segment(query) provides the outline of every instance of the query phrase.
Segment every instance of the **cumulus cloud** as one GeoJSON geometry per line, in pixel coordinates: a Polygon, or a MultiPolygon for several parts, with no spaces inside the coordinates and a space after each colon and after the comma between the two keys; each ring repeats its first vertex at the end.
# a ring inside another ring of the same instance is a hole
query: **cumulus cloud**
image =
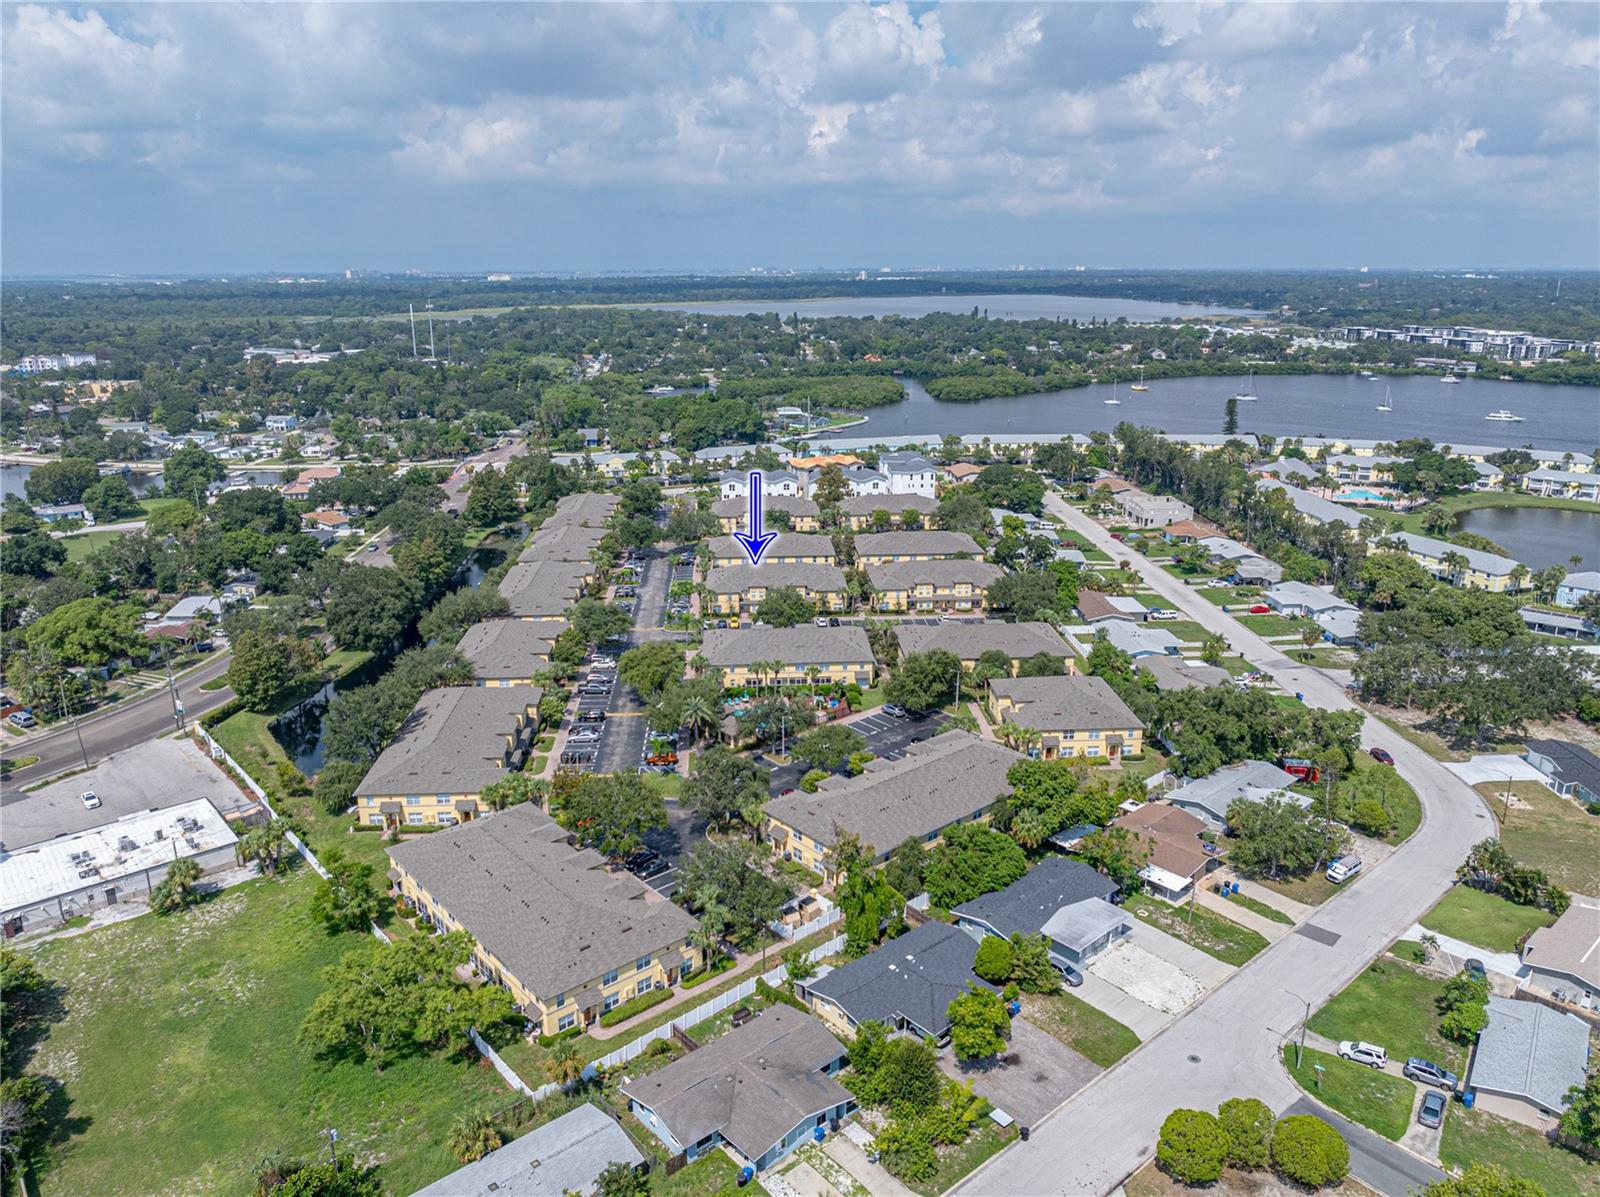
{"type": "MultiPolygon", "coordinates": [[[[405,237],[365,212],[345,214],[349,195],[401,192],[470,226],[504,198],[571,213],[599,204],[645,229],[665,211],[702,227],[674,226],[713,259],[725,232],[773,210],[850,211],[855,245],[900,229],[931,229],[955,247],[943,260],[981,253],[1009,217],[1021,231],[1054,212],[1135,214],[1146,220],[1205,220],[1223,230],[1242,195],[1286,215],[1368,205],[1376,194],[1402,198],[1451,247],[1452,231],[1517,205],[1531,225],[1568,229],[1596,218],[1600,9],[1575,5],[1233,3],[909,5],[906,0],[796,5],[453,4],[96,6],[13,5],[1,14],[6,248],[49,249],[52,223],[76,212],[74,236],[122,240],[112,197],[131,180],[180,220],[185,196],[207,196],[209,230],[230,200],[245,214],[264,185],[315,211],[328,236],[405,237]]],[[[1233,232],[1238,245],[1252,244],[1247,220],[1233,232]]],[[[1043,242],[1049,259],[1073,241],[1043,242]]]]}

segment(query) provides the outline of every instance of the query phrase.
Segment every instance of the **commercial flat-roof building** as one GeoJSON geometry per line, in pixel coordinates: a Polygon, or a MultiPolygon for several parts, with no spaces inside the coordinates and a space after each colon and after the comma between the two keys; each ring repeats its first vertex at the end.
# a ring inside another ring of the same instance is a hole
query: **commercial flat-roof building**
{"type": "Polygon", "coordinates": [[[1116,501],[1126,520],[1133,525],[1146,528],[1155,527],[1159,528],[1181,521],[1193,520],[1194,510],[1192,506],[1174,497],[1153,495],[1137,490],[1126,490],[1118,495],[1116,501]]]}
{"type": "Polygon", "coordinates": [[[754,1019],[641,1079],[624,1082],[621,1091],[634,1115],[675,1154],[682,1152],[692,1161],[725,1145],[758,1172],[768,1167],[811,1138],[815,1128],[848,1114],[856,1105],[850,1093],[835,1078],[847,1059],[845,1048],[816,1018],[780,1004],[769,1007],[754,1019]]]}
{"type": "Polygon", "coordinates": [[[764,560],[761,565],[740,564],[711,568],[703,583],[711,594],[710,611],[718,615],[743,615],[753,612],[773,590],[792,588],[821,611],[843,611],[846,606],[846,581],[843,573],[836,565],[771,562],[764,560]]]}
{"type": "Polygon", "coordinates": [[[851,1035],[862,1022],[879,1021],[892,1029],[942,1041],[949,1036],[948,1005],[973,985],[993,991],[993,987],[972,973],[977,950],[976,940],[949,924],[935,921],[922,924],[861,957],[796,985],[796,992],[823,1021],[851,1035]]]}
{"type": "Polygon", "coordinates": [[[472,666],[475,682],[481,686],[532,685],[535,676],[551,669],[549,656],[554,639],[568,626],[564,622],[509,619],[491,619],[477,623],[467,629],[458,644],[458,649],[472,666]]]}
{"type": "Polygon", "coordinates": [[[655,988],[675,985],[700,962],[699,951],[687,943],[696,921],[685,911],[595,851],[575,847],[570,833],[532,804],[525,804],[389,847],[397,890],[429,924],[447,931],[464,930],[475,940],[473,964],[480,976],[509,990],[519,1010],[545,1035],[592,1024],[607,1010],[655,988]]]}
{"type": "Polygon", "coordinates": [[[833,881],[826,856],[839,828],[853,833],[883,861],[908,837],[927,843],[937,841],[948,827],[982,818],[997,799],[1012,792],[1005,773],[1022,757],[1001,745],[964,732],[948,732],[909,747],[901,760],[875,759],[858,777],[827,777],[815,793],[794,792],[768,801],[766,837],[785,860],[793,860],[833,881]]]}
{"type": "Polygon", "coordinates": [[[1566,1093],[1585,1082],[1590,1028],[1580,1017],[1535,1003],[1492,996],[1488,1000],[1488,1024],[1480,1034],[1470,1060],[1464,1090],[1474,1096],[1476,1107],[1498,1116],[1548,1130],[1567,1107],[1566,1093]]]}
{"type": "Polygon", "coordinates": [[[491,687],[448,687],[426,691],[355,790],[361,822],[382,827],[452,824],[473,818],[480,810],[478,796],[483,789],[520,768],[538,728],[538,705],[543,692],[536,686],[514,685],[491,687]]]}
{"type": "Polygon", "coordinates": [[[1009,722],[1040,733],[1035,751],[1045,760],[1069,757],[1101,758],[1115,761],[1144,753],[1144,724],[1102,678],[1078,676],[992,678],[987,685],[994,718],[1002,724],[1009,722]]]}
{"type": "Polygon", "coordinates": [[[755,663],[782,662],[783,670],[775,675],[763,673],[759,677],[763,685],[804,685],[834,682],[869,686],[875,673],[874,658],[864,629],[860,626],[818,627],[809,623],[787,628],[706,629],[700,652],[710,667],[722,669],[726,685],[743,685],[756,680],[755,663]],[[818,671],[814,679],[809,675],[810,668],[818,671]]]}
{"type": "Polygon", "coordinates": [[[874,610],[888,612],[981,612],[986,609],[988,588],[1003,575],[1001,570],[992,564],[971,559],[939,559],[868,565],[865,573],[872,591],[871,604],[874,610]]]}
{"type": "Polygon", "coordinates": [[[615,1162],[637,1168],[645,1162],[642,1153],[614,1118],[588,1102],[575,1109],[527,1133],[416,1192],[412,1197],[565,1197],[569,1192],[589,1197],[601,1172],[615,1162]]]}
{"type": "Polygon", "coordinates": [[[146,893],[163,879],[174,860],[191,858],[204,873],[235,865],[236,834],[209,800],[197,799],[160,809],[134,812],[91,828],[0,853],[0,921],[7,937],[36,927],[60,923],[91,908],[115,904],[146,893]]]}
{"type": "Polygon", "coordinates": [[[919,562],[961,557],[982,561],[983,554],[976,541],[966,533],[935,530],[913,530],[856,534],[854,544],[857,564],[866,566],[903,562],[919,562]]]}
{"type": "Polygon", "coordinates": [[[1023,661],[1042,653],[1062,661],[1068,674],[1076,673],[1076,659],[1069,646],[1051,624],[1042,621],[1010,622],[986,619],[943,622],[935,624],[903,624],[894,630],[902,656],[939,649],[951,652],[960,659],[964,668],[972,669],[986,652],[1000,652],[1006,656],[1014,673],[1023,661]]]}

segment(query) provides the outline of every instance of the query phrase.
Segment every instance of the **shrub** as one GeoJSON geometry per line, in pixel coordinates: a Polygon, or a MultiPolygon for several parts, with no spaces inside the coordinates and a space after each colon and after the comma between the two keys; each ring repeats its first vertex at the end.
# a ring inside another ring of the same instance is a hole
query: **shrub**
{"type": "Polygon", "coordinates": [[[1003,983],[1010,977],[1013,963],[1011,947],[1007,940],[994,936],[985,936],[978,948],[973,971],[983,979],[995,984],[1003,983]]]}
{"type": "Polygon", "coordinates": [[[896,1118],[877,1135],[876,1146],[881,1155],[884,1166],[893,1176],[908,1180],[925,1180],[936,1174],[938,1162],[931,1128],[921,1119],[896,1118]]]}
{"type": "Polygon", "coordinates": [[[1187,1184],[1206,1184],[1218,1179],[1230,1150],[1228,1135],[1219,1119],[1208,1112],[1188,1109],[1176,1109],[1162,1123],[1157,1149],[1157,1159],[1160,1166],[1177,1180],[1187,1184]]]}
{"type": "Polygon", "coordinates": [[[1265,1103],[1253,1098],[1236,1098],[1223,1102],[1219,1109],[1219,1120],[1230,1141],[1228,1163],[1243,1169],[1264,1169],[1270,1164],[1270,1147],[1274,1124],[1274,1113],[1265,1103]]]}
{"type": "Polygon", "coordinates": [[[916,1038],[895,1038],[885,1044],[878,1065],[876,1077],[883,1101],[891,1106],[918,1109],[929,1108],[938,1101],[944,1079],[937,1066],[936,1054],[931,1046],[916,1038]]]}
{"type": "Polygon", "coordinates": [[[575,1025],[566,1030],[548,1035],[542,1034],[537,1037],[538,1044],[542,1047],[549,1048],[560,1042],[578,1037],[584,1033],[582,1025],[575,1025]]]}
{"type": "Polygon", "coordinates": [[[1380,838],[1385,837],[1393,831],[1396,824],[1395,817],[1379,801],[1367,799],[1356,803],[1352,812],[1351,821],[1354,827],[1366,834],[1380,838]]]}
{"type": "Polygon", "coordinates": [[[662,1003],[673,996],[673,990],[664,987],[650,990],[627,1001],[602,1014],[599,1021],[602,1026],[609,1027],[662,1003]]]}
{"type": "Polygon", "coordinates": [[[1279,1121],[1273,1131],[1270,1152],[1273,1165],[1280,1174],[1295,1183],[1315,1188],[1338,1183],[1347,1175],[1349,1168],[1349,1150],[1340,1133],[1322,1119],[1309,1115],[1292,1115],[1279,1121]]]}
{"type": "Polygon", "coordinates": [[[281,761],[276,763],[274,770],[275,779],[278,790],[286,797],[303,797],[311,792],[305,776],[291,761],[281,761]]]}
{"type": "Polygon", "coordinates": [[[354,791],[365,776],[366,770],[361,764],[343,760],[333,760],[325,763],[317,775],[313,793],[315,804],[327,814],[338,814],[348,809],[353,801],[354,791]]]}

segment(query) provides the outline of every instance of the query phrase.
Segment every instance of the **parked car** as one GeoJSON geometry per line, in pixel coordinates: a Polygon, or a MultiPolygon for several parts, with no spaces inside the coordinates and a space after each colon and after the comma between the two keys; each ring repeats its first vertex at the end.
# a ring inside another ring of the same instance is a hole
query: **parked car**
{"type": "Polygon", "coordinates": [[[597,710],[588,710],[580,712],[577,718],[579,722],[586,723],[597,723],[604,722],[607,716],[605,711],[596,709],[597,710]]]}
{"type": "Polygon", "coordinates": [[[828,626],[833,627],[841,626],[841,620],[837,617],[829,617],[828,622],[828,626]]]}
{"type": "Polygon", "coordinates": [[[11,724],[19,728],[31,728],[35,726],[37,721],[31,713],[25,710],[11,713],[7,718],[11,724]]]}
{"type": "Polygon", "coordinates": [[[829,626],[828,618],[823,616],[819,616],[814,619],[815,626],[824,628],[829,626]]]}
{"type": "Polygon", "coordinates": [[[193,648],[196,653],[208,653],[214,651],[214,645],[212,641],[208,640],[203,640],[194,644],[193,648]]]}
{"type": "Polygon", "coordinates": [[[1357,856],[1342,856],[1332,862],[1326,872],[1327,879],[1334,884],[1340,884],[1354,876],[1363,868],[1363,861],[1357,856]]]}
{"type": "Polygon", "coordinates": [[[1271,608],[1265,604],[1259,603],[1250,605],[1249,610],[1249,614],[1266,614],[1271,612],[1271,608]]]}
{"type": "Polygon", "coordinates": [[[1083,983],[1083,976],[1070,967],[1052,958],[1051,963],[1069,987],[1080,987],[1083,983]]]}
{"type": "Polygon", "coordinates": [[[1374,747],[1369,750],[1370,755],[1377,763],[1393,766],[1395,762],[1391,754],[1385,749],[1378,747],[1374,747]]]}
{"type": "Polygon", "coordinates": [[[667,860],[659,857],[642,866],[633,870],[634,875],[642,880],[650,879],[668,871],[673,867],[667,860]]]}
{"type": "Polygon", "coordinates": [[[881,709],[885,715],[895,718],[906,718],[908,713],[904,707],[894,703],[884,703],[881,709]]]}
{"type": "Polygon", "coordinates": [[[92,810],[102,807],[102,801],[98,796],[95,791],[90,790],[82,793],[80,797],[85,808],[92,810]]]}
{"type": "Polygon", "coordinates": [[[1148,611],[1148,618],[1153,621],[1162,622],[1179,620],[1179,614],[1176,610],[1164,608],[1155,608],[1148,611]]]}
{"type": "Polygon", "coordinates": [[[1448,1100],[1443,1093],[1432,1091],[1425,1095],[1419,1108],[1417,1120],[1420,1125],[1430,1128],[1437,1128],[1441,1126],[1448,1100]]]}
{"type": "Polygon", "coordinates": [[[1337,1054],[1342,1058],[1381,1070],[1387,1063],[1387,1052],[1383,1047],[1363,1041],[1343,1041],[1338,1044],[1337,1054]]]}
{"type": "Polygon", "coordinates": [[[1457,1088],[1458,1076],[1439,1065],[1420,1057],[1410,1057],[1401,1071],[1406,1078],[1452,1092],[1457,1088]]]}

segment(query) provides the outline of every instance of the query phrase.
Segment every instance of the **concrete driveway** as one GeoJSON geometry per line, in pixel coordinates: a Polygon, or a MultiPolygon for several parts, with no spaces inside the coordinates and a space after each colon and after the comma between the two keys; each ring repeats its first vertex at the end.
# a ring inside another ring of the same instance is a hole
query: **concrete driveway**
{"type": "Polygon", "coordinates": [[[1547,780],[1542,773],[1520,757],[1508,754],[1476,755],[1466,762],[1448,763],[1444,767],[1470,785],[1492,783],[1504,786],[1507,781],[1532,781],[1544,784],[1547,780]]]}
{"type": "Polygon", "coordinates": [[[950,1048],[940,1049],[939,1068],[954,1079],[972,1082],[974,1091],[1011,1115],[1019,1124],[1032,1126],[1073,1093],[1077,1092],[1101,1071],[1099,1067],[1045,1031],[1021,1017],[1013,1019],[1010,1051],[989,1067],[962,1069],[950,1048]],[[1014,1055],[1019,1059],[1014,1063],[1002,1062],[1014,1055]]]}

